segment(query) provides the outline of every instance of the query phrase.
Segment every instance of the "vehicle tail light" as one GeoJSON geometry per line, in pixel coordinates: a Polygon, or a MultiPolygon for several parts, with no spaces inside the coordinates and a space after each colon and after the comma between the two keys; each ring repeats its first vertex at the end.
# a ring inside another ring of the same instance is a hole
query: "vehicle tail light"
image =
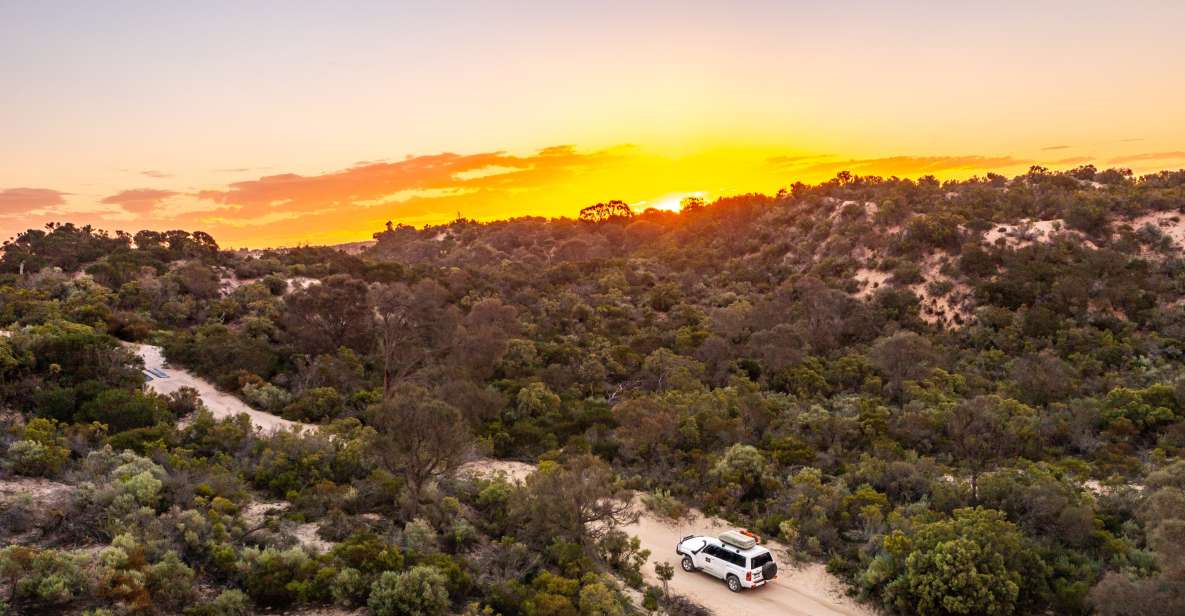
{"type": "Polygon", "coordinates": [[[752,571],[748,571],[746,574],[746,581],[751,582],[752,580],[752,571]]]}

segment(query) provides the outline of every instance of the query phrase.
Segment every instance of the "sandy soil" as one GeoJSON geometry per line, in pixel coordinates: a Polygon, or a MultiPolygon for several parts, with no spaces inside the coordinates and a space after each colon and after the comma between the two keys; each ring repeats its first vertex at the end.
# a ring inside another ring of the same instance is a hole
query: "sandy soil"
{"type": "Polygon", "coordinates": [[[290,293],[299,290],[306,289],[315,284],[320,284],[320,280],[318,279],[306,277],[295,277],[287,279],[288,287],[285,293],[290,293]]]}
{"type": "Polygon", "coordinates": [[[9,502],[13,500],[27,496],[35,502],[44,503],[64,498],[76,489],[71,485],[42,478],[24,477],[14,477],[0,480],[0,503],[9,502]]]}
{"type": "Polygon", "coordinates": [[[855,273],[854,278],[860,286],[860,290],[856,293],[855,297],[859,299],[866,299],[872,296],[875,291],[884,286],[891,276],[891,273],[867,268],[860,268],[855,273]]]}
{"type": "Polygon", "coordinates": [[[167,378],[158,378],[154,376],[147,384],[150,389],[158,393],[165,394],[171,393],[185,387],[190,387],[197,390],[203,402],[215,417],[220,418],[229,417],[244,413],[248,415],[255,426],[266,432],[297,427],[315,430],[314,426],[286,420],[271,414],[253,409],[234,396],[218,390],[209,382],[185,370],[166,366],[160,347],[144,344],[128,344],[144,361],[146,368],[161,370],[167,374],[167,378]]]}
{"type": "Polygon", "coordinates": [[[1131,219],[1131,227],[1138,231],[1146,226],[1152,226],[1171,239],[1175,247],[1179,249],[1185,245],[1185,220],[1178,212],[1156,212],[1131,219]]]}
{"type": "Polygon", "coordinates": [[[476,476],[487,477],[499,474],[505,475],[510,482],[521,483],[535,470],[534,465],[522,462],[506,460],[480,459],[464,463],[456,472],[463,476],[476,476]]]}
{"type": "Polygon", "coordinates": [[[317,533],[319,526],[317,523],[305,523],[296,525],[288,530],[297,540],[300,545],[310,551],[320,553],[325,553],[333,549],[334,543],[322,539],[317,533]]]}
{"type": "MultiPolygon", "coordinates": [[[[661,585],[655,576],[653,561],[667,561],[676,566],[675,576],[669,583],[671,592],[682,595],[717,614],[735,616],[875,616],[877,612],[844,595],[844,587],[840,580],[827,572],[823,564],[810,564],[795,568],[790,566],[784,547],[774,542],[766,544],[775,554],[781,569],[777,578],[763,587],[736,594],[729,591],[722,581],[702,573],[688,573],[679,568],[674,548],[679,539],[691,534],[714,534],[733,527],[724,520],[706,517],[694,510],[686,519],[675,522],[660,519],[644,510],[639,501],[640,519],[622,530],[639,538],[642,547],[651,551],[651,556],[642,571],[650,584],[661,585]]],[[[471,473],[486,474],[502,472],[519,481],[534,469],[524,463],[484,459],[463,466],[471,473]]]]}
{"type": "Polygon", "coordinates": [[[352,609],[337,607],[310,607],[308,608],[300,608],[283,612],[288,616],[365,616],[371,613],[368,610],[362,608],[352,609]]]}
{"type": "Polygon", "coordinates": [[[1050,219],[1048,220],[1023,220],[1016,224],[1000,224],[985,232],[984,242],[991,245],[996,245],[1002,240],[1005,246],[1016,248],[1020,248],[1036,243],[1051,243],[1055,237],[1061,234],[1068,234],[1076,237],[1084,244],[1095,249],[1095,244],[1078,231],[1068,229],[1062,219],[1050,219]]]}
{"type": "Polygon", "coordinates": [[[240,516],[246,526],[250,528],[260,525],[268,515],[272,515],[288,508],[288,503],[280,501],[262,501],[258,500],[252,502],[248,505],[240,512],[240,516]]]}
{"type": "Polygon", "coordinates": [[[948,328],[971,321],[973,317],[971,306],[971,289],[965,284],[946,277],[940,272],[943,262],[950,257],[944,253],[937,253],[926,256],[921,265],[922,282],[911,285],[911,289],[918,297],[921,303],[920,317],[931,324],[938,324],[948,328]],[[939,296],[932,296],[929,287],[930,282],[948,282],[953,286],[946,294],[939,296]]]}

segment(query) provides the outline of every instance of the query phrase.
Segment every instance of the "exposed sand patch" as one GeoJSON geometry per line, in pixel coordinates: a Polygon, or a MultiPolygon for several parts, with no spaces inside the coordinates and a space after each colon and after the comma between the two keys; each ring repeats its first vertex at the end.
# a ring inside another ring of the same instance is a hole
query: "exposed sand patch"
{"type": "Polygon", "coordinates": [[[329,552],[335,544],[321,539],[317,533],[319,526],[317,523],[306,523],[299,524],[288,530],[297,540],[300,545],[308,550],[320,553],[329,552]]]}
{"type": "Polygon", "coordinates": [[[920,265],[922,281],[911,285],[911,289],[921,302],[920,317],[928,323],[951,327],[958,326],[971,320],[973,316],[971,290],[969,286],[946,276],[941,273],[942,264],[950,257],[944,253],[935,253],[926,257],[920,265]],[[950,287],[945,293],[937,294],[931,290],[931,282],[950,287]]]}
{"type": "Polygon", "coordinates": [[[248,528],[253,528],[263,523],[266,517],[277,512],[281,512],[287,509],[289,505],[288,503],[279,501],[253,501],[240,512],[241,518],[248,528]]]}
{"type": "Polygon", "coordinates": [[[1010,247],[1020,247],[1034,243],[1048,241],[1054,233],[1060,231],[1064,226],[1064,221],[1060,219],[1034,221],[1024,220],[1015,224],[1004,224],[996,225],[985,233],[984,241],[990,244],[997,245],[1001,239],[1010,247]]]}
{"type": "Polygon", "coordinates": [[[205,405],[216,418],[231,417],[246,413],[256,427],[265,432],[290,429],[294,427],[316,431],[316,426],[290,421],[271,414],[253,409],[233,395],[220,391],[209,382],[183,369],[166,366],[161,348],[154,345],[127,343],[143,360],[146,368],[160,370],[167,374],[167,378],[153,377],[147,384],[148,388],[158,393],[167,394],[177,391],[184,387],[190,387],[196,390],[205,405]]]}
{"type": "MultiPolygon", "coordinates": [[[[318,534],[319,524],[314,522],[295,524],[289,521],[284,521],[279,524],[278,528],[292,535],[302,547],[315,552],[326,552],[332,549],[335,544],[321,538],[318,534]]],[[[240,512],[240,517],[248,529],[252,529],[262,526],[268,518],[280,514],[289,508],[289,503],[281,501],[253,501],[240,512]]]]}
{"type": "Polygon", "coordinates": [[[45,539],[46,529],[54,527],[64,516],[67,508],[76,491],[74,486],[42,478],[14,477],[0,481],[0,519],[4,519],[4,525],[0,527],[0,535],[7,544],[36,544],[45,539]]]}
{"type": "Polygon", "coordinates": [[[1097,249],[1097,245],[1082,233],[1067,228],[1063,219],[1054,219],[1033,221],[1025,219],[1015,224],[996,224],[984,234],[984,242],[990,245],[1007,247],[1016,249],[1038,243],[1049,243],[1061,235],[1070,235],[1085,245],[1093,249],[1097,249]]]}
{"type": "Polygon", "coordinates": [[[847,200],[840,203],[837,208],[828,215],[828,220],[833,223],[842,215],[845,210],[852,206],[857,206],[861,208],[862,212],[862,216],[873,217],[878,213],[879,207],[877,203],[871,201],[863,202],[852,200],[847,200]]]}
{"type": "Polygon", "coordinates": [[[242,280],[232,274],[231,275],[220,277],[220,296],[225,297],[231,295],[240,287],[254,281],[248,280],[242,280]]]}
{"type": "Polygon", "coordinates": [[[6,479],[0,480],[0,503],[6,503],[21,498],[28,497],[34,502],[40,504],[64,499],[75,490],[74,486],[67,484],[43,478],[25,477],[13,477],[6,479]]]}
{"type": "Polygon", "coordinates": [[[892,274],[889,272],[866,268],[860,268],[855,273],[854,277],[861,289],[854,295],[858,299],[867,299],[871,296],[888,281],[892,274]]]}
{"type": "Polygon", "coordinates": [[[306,289],[313,285],[320,284],[320,280],[318,279],[306,277],[294,277],[287,279],[288,286],[285,294],[291,293],[300,290],[306,289]]]}
{"type": "Polygon", "coordinates": [[[537,469],[534,465],[522,462],[507,460],[486,459],[484,458],[464,463],[457,471],[458,476],[492,477],[501,474],[514,483],[521,483],[537,469]]]}
{"type": "Polygon", "coordinates": [[[1130,224],[1137,232],[1146,227],[1152,227],[1171,240],[1175,248],[1179,249],[1185,246],[1185,218],[1179,212],[1157,212],[1137,217],[1131,220],[1130,224]]]}
{"type": "Polygon", "coordinates": [[[352,609],[337,607],[308,607],[288,610],[283,613],[289,616],[365,616],[371,612],[364,608],[352,609]]]}

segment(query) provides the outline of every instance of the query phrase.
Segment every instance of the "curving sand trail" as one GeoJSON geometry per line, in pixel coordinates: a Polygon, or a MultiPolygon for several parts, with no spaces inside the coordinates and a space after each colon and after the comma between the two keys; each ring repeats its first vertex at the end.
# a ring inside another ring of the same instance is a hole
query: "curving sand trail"
{"type": "Polygon", "coordinates": [[[166,394],[174,392],[184,387],[190,387],[196,390],[205,405],[216,418],[230,417],[243,413],[247,414],[258,429],[268,432],[296,427],[316,430],[316,426],[287,420],[271,414],[253,409],[233,395],[220,391],[209,382],[185,370],[166,366],[161,347],[145,344],[126,343],[145,362],[146,376],[151,377],[146,386],[157,393],[166,394]],[[167,377],[161,378],[151,374],[152,371],[162,371],[167,377]]]}
{"type": "MultiPolygon", "coordinates": [[[[674,551],[676,543],[685,536],[693,534],[715,534],[734,527],[722,519],[706,517],[694,509],[686,519],[674,522],[661,519],[646,511],[639,503],[640,520],[621,529],[639,538],[642,547],[651,551],[650,558],[642,569],[648,584],[661,585],[654,572],[654,562],[668,561],[675,566],[675,576],[669,583],[670,591],[683,596],[721,616],[874,616],[878,613],[872,608],[844,595],[844,586],[840,580],[827,572],[822,564],[810,564],[795,568],[788,565],[784,546],[771,541],[765,544],[774,552],[780,568],[778,577],[763,587],[736,593],[729,591],[723,581],[702,573],[686,573],[679,566],[679,559],[674,551]]],[[[525,463],[484,459],[466,464],[461,470],[477,474],[505,473],[511,480],[520,481],[528,474],[531,467],[525,463]]]]}

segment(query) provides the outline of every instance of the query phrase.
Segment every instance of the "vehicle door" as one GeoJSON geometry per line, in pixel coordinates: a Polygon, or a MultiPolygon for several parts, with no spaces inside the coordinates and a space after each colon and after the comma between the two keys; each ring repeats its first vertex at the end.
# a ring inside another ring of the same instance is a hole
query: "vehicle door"
{"type": "Polygon", "coordinates": [[[700,566],[701,570],[719,578],[724,578],[727,567],[727,563],[723,558],[725,555],[722,549],[714,545],[707,545],[701,553],[701,559],[700,566]]]}
{"type": "Polygon", "coordinates": [[[745,557],[731,551],[726,548],[722,548],[722,568],[721,577],[725,577],[730,573],[738,576],[739,579],[744,580],[745,576],[744,566],[746,561],[745,557]]]}

